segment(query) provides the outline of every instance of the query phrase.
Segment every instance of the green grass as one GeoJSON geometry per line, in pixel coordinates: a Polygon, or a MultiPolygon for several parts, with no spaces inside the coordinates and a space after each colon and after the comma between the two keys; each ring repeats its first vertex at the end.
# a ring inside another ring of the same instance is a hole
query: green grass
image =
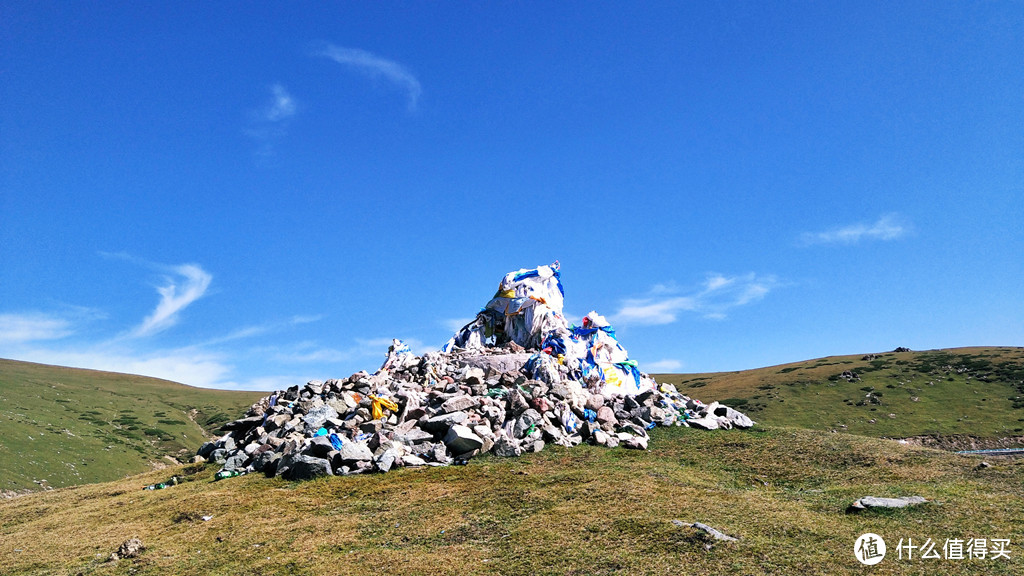
{"type": "Polygon", "coordinates": [[[684,428],[653,429],[649,451],[555,446],[513,460],[484,456],[463,467],[400,469],[387,474],[327,478],[299,484],[253,475],[213,482],[217,466],[185,465],[154,471],[149,466],[166,454],[190,455],[210,429],[239,417],[260,394],[202,390],[153,379],[0,360],[0,481],[19,488],[44,475],[51,485],[97,482],[0,500],[0,573],[5,575],[310,574],[868,574],[1024,574],[1024,459],[991,459],[992,467],[977,468],[981,458],[904,445],[877,437],[947,434],[999,437],[1017,435],[1024,413],[1024,349],[982,348],[893,354],[867,360],[849,355],[742,372],[658,377],[705,401],[720,400],[746,411],[761,424],[751,430],[703,431],[684,428]],[[899,560],[894,549],[899,539],[1004,538],[1011,540],[1010,560],[899,560]],[[921,495],[932,502],[907,510],[846,514],[849,503],[864,496],[921,495]],[[883,535],[891,550],[882,564],[860,567],[853,555],[853,541],[865,531],[883,535]],[[733,543],[713,543],[691,528],[678,526],[673,520],[706,523],[741,539],[733,543]],[[136,559],[109,562],[107,558],[125,539],[140,536],[147,549],[136,559]],[[166,490],[144,491],[143,486],[167,480],[174,473],[185,481],[166,490]],[[859,379],[842,378],[846,370],[857,372],[859,379]]]}
{"type": "Polygon", "coordinates": [[[834,430],[875,437],[905,437],[923,435],[967,435],[984,438],[1024,436],[1024,348],[999,348],[969,348],[920,352],[885,353],[874,359],[864,360],[864,355],[839,356],[741,372],[683,375],[657,375],[658,382],[675,383],[682,392],[707,401],[726,399],[759,422],[829,431],[834,430]],[[841,376],[845,372],[853,372],[858,377],[851,380],[841,376]]]}
{"type": "Polygon", "coordinates": [[[51,366],[0,359],[0,490],[38,490],[41,486],[58,487],[116,479],[167,464],[166,456],[188,460],[213,429],[222,423],[237,418],[263,394],[259,393],[200,389],[154,378],[51,366]]]}
{"type": "Polygon", "coordinates": [[[464,467],[405,469],[379,475],[328,478],[301,484],[254,475],[212,482],[215,467],[188,466],[106,483],[51,491],[0,502],[0,572],[11,575],[80,574],[114,575],[203,574],[854,574],[1024,574],[1024,523],[1024,460],[997,461],[992,468],[975,469],[979,459],[853,435],[773,427],[742,431],[702,431],[680,428],[654,430],[649,452],[582,446],[570,449],[553,447],[515,459],[479,458],[464,467]],[[898,561],[894,548],[900,538],[1009,538],[1012,544],[1011,560],[898,561]],[[932,501],[918,508],[884,513],[845,514],[846,505],[863,496],[921,495],[932,501]],[[892,548],[883,563],[868,570],[856,563],[851,549],[857,536],[868,531],[882,535],[892,548]],[[712,546],[695,530],[674,525],[673,520],[707,523],[741,540],[712,546]],[[139,558],[112,563],[105,560],[123,540],[138,535],[147,547],[139,558]],[[185,483],[160,491],[142,491],[142,486],[165,479],[171,472],[184,475],[185,483]]]}

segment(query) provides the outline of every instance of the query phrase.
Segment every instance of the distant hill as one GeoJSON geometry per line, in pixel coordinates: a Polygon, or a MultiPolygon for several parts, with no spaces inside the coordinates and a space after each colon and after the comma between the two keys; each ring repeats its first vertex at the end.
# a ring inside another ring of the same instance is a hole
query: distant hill
{"type": "MultiPolygon", "coordinates": [[[[879,437],[906,437],[928,435],[969,436],[985,445],[997,445],[996,439],[1024,437],[1024,348],[992,347],[836,356],[746,371],[699,374],[656,374],[657,381],[676,384],[680,391],[707,402],[716,400],[742,410],[763,425],[796,427],[879,437]]],[[[238,418],[265,393],[201,389],[153,378],[0,359],[0,490],[33,490],[113,480],[171,462],[167,456],[187,461],[202,442],[222,424],[238,418]]]]}
{"type": "MultiPolygon", "coordinates": [[[[382,571],[415,574],[864,574],[854,555],[854,541],[867,531],[883,536],[891,548],[878,574],[1022,574],[1024,562],[1017,543],[1024,541],[1024,458],[961,455],[862,436],[907,436],[931,431],[1003,438],[1021,426],[1024,349],[979,348],[834,357],[735,373],[659,376],[701,399],[722,399],[746,409],[761,424],[750,430],[653,429],[649,451],[583,445],[571,448],[555,446],[517,458],[478,457],[465,466],[404,468],[389,472],[295,482],[255,474],[215,481],[216,464],[188,464],[109,481],[0,500],[0,573],[13,575],[62,574],[376,574],[382,571]],[[955,560],[902,559],[895,549],[904,536],[918,541],[968,538],[1009,542],[1009,557],[955,560]],[[850,514],[846,507],[867,495],[889,497],[917,495],[930,501],[920,507],[850,514]],[[110,553],[135,536],[146,546],[137,558],[109,562],[110,553]],[[708,524],[740,540],[718,543],[689,525],[694,521],[708,524]],[[179,476],[180,484],[150,492],[143,487],[179,476]],[[842,428],[859,434],[818,432],[842,428]]],[[[5,483],[39,474],[72,483],[92,482],[127,461],[143,470],[163,453],[198,445],[203,430],[237,417],[260,394],[202,390],[148,378],[0,361],[0,475],[5,483]]]]}
{"type": "Polygon", "coordinates": [[[238,418],[262,393],[202,389],[148,377],[61,367],[0,359],[0,489],[17,491],[107,481],[146,471],[154,466],[172,463],[166,456],[187,460],[211,432],[222,423],[238,418]]]}
{"type": "Polygon", "coordinates": [[[906,437],[922,435],[964,435],[989,439],[1024,436],[1024,347],[986,347],[836,356],[740,372],[655,375],[657,381],[675,384],[681,392],[709,402],[715,400],[734,406],[763,424],[792,426],[829,431],[833,430],[874,437],[906,437]]]}

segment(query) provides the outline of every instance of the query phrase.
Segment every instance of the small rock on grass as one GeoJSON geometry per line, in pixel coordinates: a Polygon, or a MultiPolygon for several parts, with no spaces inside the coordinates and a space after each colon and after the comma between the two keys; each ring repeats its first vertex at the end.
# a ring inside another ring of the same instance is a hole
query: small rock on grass
{"type": "Polygon", "coordinates": [[[134,558],[145,548],[141,540],[136,537],[125,541],[121,544],[117,551],[111,554],[110,559],[112,561],[116,561],[125,558],[134,558]]]}
{"type": "Polygon", "coordinates": [[[928,502],[925,498],[918,496],[914,496],[891,498],[884,498],[880,497],[866,496],[854,502],[848,507],[847,512],[859,512],[871,508],[902,508],[926,503],[928,502]]]}
{"type": "Polygon", "coordinates": [[[682,527],[692,527],[708,535],[716,540],[725,541],[738,541],[738,539],[728,535],[714,528],[702,523],[698,522],[690,524],[677,520],[673,520],[672,523],[677,526],[682,527]]]}

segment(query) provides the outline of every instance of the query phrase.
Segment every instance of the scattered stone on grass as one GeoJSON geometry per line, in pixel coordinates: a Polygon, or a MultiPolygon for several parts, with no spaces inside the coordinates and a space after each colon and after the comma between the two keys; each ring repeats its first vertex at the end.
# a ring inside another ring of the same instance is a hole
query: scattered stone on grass
{"type": "Polygon", "coordinates": [[[121,559],[132,558],[137,557],[140,552],[145,549],[145,548],[140,538],[135,537],[125,541],[120,545],[117,551],[112,553],[110,557],[110,561],[117,561],[121,559]]]}
{"type": "Polygon", "coordinates": [[[929,502],[925,498],[918,496],[913,496],[890,498],[866,496],[852,503],[847,510],[849,512],[858,512],[873,508],[901,508],[923,504],[929,502]]]}

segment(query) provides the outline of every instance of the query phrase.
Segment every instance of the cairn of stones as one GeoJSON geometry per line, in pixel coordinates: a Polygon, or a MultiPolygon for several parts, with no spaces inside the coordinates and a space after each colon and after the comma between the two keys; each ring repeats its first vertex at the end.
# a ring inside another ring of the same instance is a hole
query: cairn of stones
{"type": "Polygon", "coordinates": [[[672,385],[658,384],[629,360],[604,319],[592,311],[581,328],[569,327],[562,317],[557,263],[507,274],[489,305],[441,350],[417,356],[399,340],[394,340],[383,366],[373,374],[361,370],[347,378],[315,381],[275,392],[252,405],[244,417],[222,426],[223,436],[200,447],[196,457],[223,465],[218,477],[253,472],[295,480],[334,475],[387,472],[397,467],[440,466],[465,463],[472,457],[488,452],[505,458],[538,451],[551,444],[569,447],[584,444],[647,450],[650,431],[654,426],[685,426],[704,429],[750,428],[754,423],[745,414],[716,402],[706,404],[678,392],[672,385]]]}

